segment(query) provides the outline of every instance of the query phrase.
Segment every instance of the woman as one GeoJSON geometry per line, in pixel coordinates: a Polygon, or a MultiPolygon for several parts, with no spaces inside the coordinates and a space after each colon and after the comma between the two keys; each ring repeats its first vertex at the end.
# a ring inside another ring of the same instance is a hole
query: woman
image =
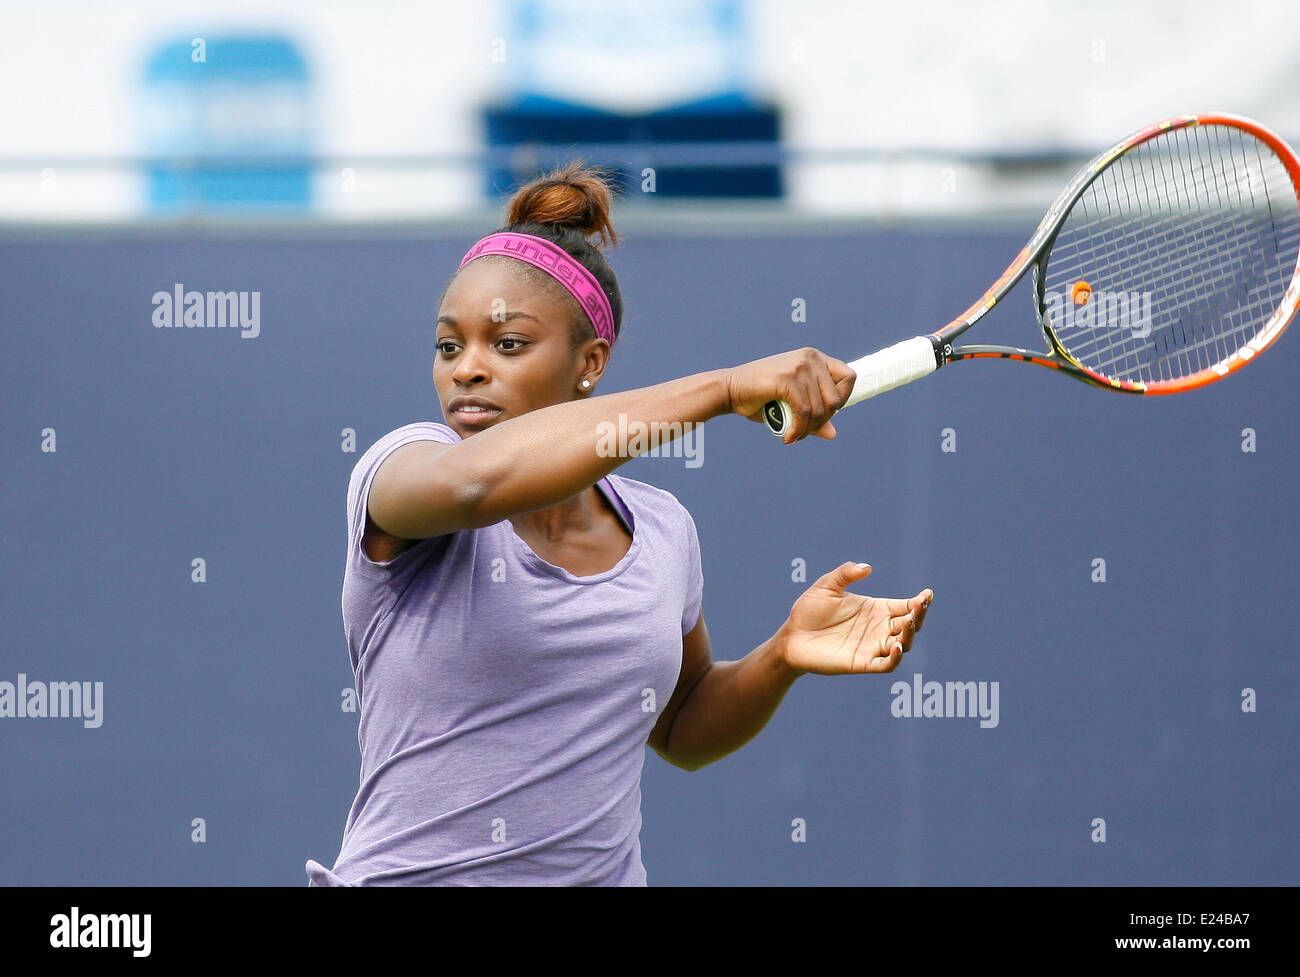
{"type": "Polygon", "coordinates": [[[629,457],[597,432],[617,422],[696,424],[730,412],[758,420],[764,402],[784,397],[797,419],[785,441],[836,434],[830,419],[852,389],[854,374],[844,363],[808,349],[593,399],[619,332],[623,307],[617,280],[591,236],[618,243],[609,219],[610,188],[599,173],[573,163],[522,188],[511,201],[507,226],[472,247],[440,299],[433,378],[447,424],[415,423],[389,433],[366,452],[353,471],[348,494],[350,533],[343,597],[345,626],[360,702],[361,782],[333,871],[308,860],[310,885],[533,884],[645,885],[639,842],[641,773],[646,742],[675,766],[693,771],[741,747],[759,732],[798,675],[893,671],[919,629],[933,593],[886,601],[844,592],[871,568],[847,562],[824,576],[799,599],[778,632],[740,661],[713,663],[703,614],[701,561],[694,522],[672,494],[612,472],[629,457]]]}

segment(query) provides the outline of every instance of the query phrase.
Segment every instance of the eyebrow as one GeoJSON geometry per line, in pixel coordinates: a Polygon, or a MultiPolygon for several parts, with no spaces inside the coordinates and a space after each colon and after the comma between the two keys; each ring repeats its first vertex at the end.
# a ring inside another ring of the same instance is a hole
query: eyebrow
{"type": "MultiPolygon", "coordinates": [[[[500,324],[520,318],[530,319],[541,324],[541,320],[529,314],[515,311],[517,312],[508,312],[498,319],[492,320],[494,324],[500,324]]],[[[439,315],[435,324],[440,324],[445,323],[453,327],[458,327],[459,323],[457,319],[449,315],[439,315]]]]}

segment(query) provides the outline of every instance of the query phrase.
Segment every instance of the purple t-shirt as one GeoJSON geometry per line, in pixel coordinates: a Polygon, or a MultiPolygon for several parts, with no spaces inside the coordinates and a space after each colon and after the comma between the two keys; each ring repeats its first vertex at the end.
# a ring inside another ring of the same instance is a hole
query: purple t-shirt
{"type": "Polygon", "coordinates": [[[689,513],[669,492],[614,474],[597,483],[633,534],[630,550],[611,570],[581,578],[544,561],[516,534],[510,520],[422,540],[384,564],[370,561],[362,546],[369,487],[383,460],[400,446],[423,439],[456,444],[460,435],[442,423],[420,422],[392,431],[369,449],[353,469],[348,492],[349,541],[342,600],[344,627],[359,698],[360,783],[333,871],[308,860],[309,885],[646,885],[640,849],[640,781],[648,735],[676,686],[682,659],[682,639],[698,622],[703,582],[697,533],[689,513]]]}

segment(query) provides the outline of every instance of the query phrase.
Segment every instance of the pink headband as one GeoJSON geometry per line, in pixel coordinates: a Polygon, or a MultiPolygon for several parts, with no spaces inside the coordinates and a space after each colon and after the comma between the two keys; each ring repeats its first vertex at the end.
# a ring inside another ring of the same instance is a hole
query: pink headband
{"type": "Polygon", "coordinates": [[[466,253],[460,264],[460,268],[477,258],[489,255],[505,255],[522,261],[546,271],[568,290],[588,316],[598,337],[606,339],[612,348],[615,340],[614,321],[610,304],[604,290],[591,272],[559,246],[545,239],[532,235],[502,231],[483,238],[466,253]]]}

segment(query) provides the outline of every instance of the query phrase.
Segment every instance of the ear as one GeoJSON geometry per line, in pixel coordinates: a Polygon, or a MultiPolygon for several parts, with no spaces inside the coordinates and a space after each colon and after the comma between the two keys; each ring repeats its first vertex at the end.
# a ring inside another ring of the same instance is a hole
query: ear
{"type": "Polygon", "coordinates": [[[602,338],[592,338],[583,344],[577,382],[584,378],[591,379],[593,388],[603,375],[611,354],[611,350],[608,341],[602,338]]]}

